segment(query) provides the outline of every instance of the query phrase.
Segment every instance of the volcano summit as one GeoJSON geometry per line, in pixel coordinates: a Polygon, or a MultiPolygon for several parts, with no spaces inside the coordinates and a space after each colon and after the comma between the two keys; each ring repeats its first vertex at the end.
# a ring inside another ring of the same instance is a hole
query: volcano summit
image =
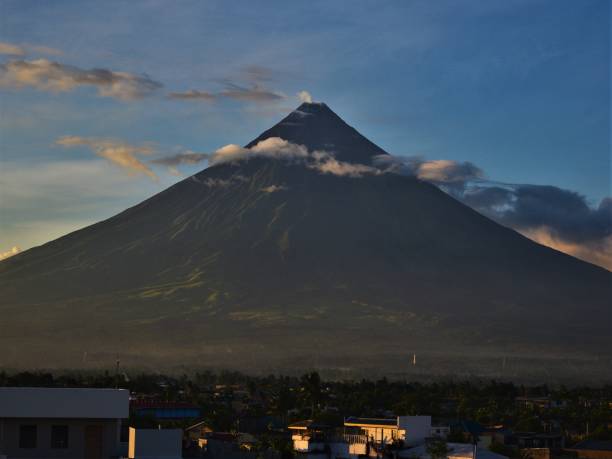
{"type": "Polygon", "coordinates": [[[0,262],[0,364],[7,366],[79,367],[108,365],[118,355],[125,364],[167,369],[178,364],[266,371],[310,368],[430,374],[464,373],[512,377],[528,365],[547,375],[591,377],[610,368],[610,272],[540,245],[470,209],[430,183],[377,169],[375,159],[387,153],[357,132],[324,104],[306,103],[246,146],[217,151],[207,168],[118,215],[0,262]],[[419,366],[409,365],[414,352],[419,354],[419,366]]]}

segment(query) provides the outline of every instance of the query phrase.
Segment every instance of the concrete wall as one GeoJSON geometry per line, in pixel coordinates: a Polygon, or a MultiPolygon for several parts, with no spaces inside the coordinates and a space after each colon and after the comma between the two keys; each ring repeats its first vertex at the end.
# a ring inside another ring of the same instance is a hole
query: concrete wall
{"type": "Polygon", "coordinates": [[[86,426],[100,426],[102,430],[102,458],[116,457],[123,453],[123,447],[119,440],[120,430],[120,420],[96,419],[11,419],[0,419],[0,455],[4,454],[9,458],[28,458],[47,459],[60,458],[83,459],[85,455],[85,432],[86,426]],[[37,425],[37,440],[35,449],[20,449],[19,444],[19,433],[21,425],[37,425]],[[68,426],[68,448],[51,449],[51,429],[53,425],[63,425],[68,426]]]}
{"type": "Polygon", "coordinates": [[[122,389],[76,388],[18,388],[6,387],[0,389],[0,418],[60,418],[65,419],[69,418],[84,419],[116,419],[129,417],[129,391],[122,389]]]}
{"type": "Polygon", "coordinates": [[[416,445],[424,442],[426,437],[431,436],[431,416],[399,416],[398,419],[399,428],[405,431],[405,438],[404,440],[406,445],[416,445]]]}
{"type": "Polygon", "coordinates": [[[130,428],[129,433],[129,453],[128,457],[131,459],[180,459],[182,456],[182,429],[140,429],[130,428]]]}

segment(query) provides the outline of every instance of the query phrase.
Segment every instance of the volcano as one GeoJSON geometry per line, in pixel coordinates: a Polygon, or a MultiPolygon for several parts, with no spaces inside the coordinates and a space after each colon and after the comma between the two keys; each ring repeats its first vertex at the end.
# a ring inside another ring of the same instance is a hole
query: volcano
{"type": "Polygon", "coordinates": [[[192,367],[219,367],[257,371],[288,371],[315,368],[331,371],[408,374],[470,374],[514,377],[525,371],[582,378],[607,373],[610,363],[610,272],[540,245],[472,210],[431,184],[407,176],[375,172],[374,159],[387,153],[357,132],[323,103],[305,103],[245,147],[254,149],[268,139],[285,140],[309,153],[304,159],[255,154],[216,163],[118,215],[0,262],[0,367],[59,367],[108,366],[118,357],[127,365],[151,368],[192,367]],[[320,167],[320,151],[343,167],[341,173],[320,167]],[[419,354],[418,365],[412,365],[412,354],[419,354]],[[350,173],[352,169],[373,173],[350,173]]]}

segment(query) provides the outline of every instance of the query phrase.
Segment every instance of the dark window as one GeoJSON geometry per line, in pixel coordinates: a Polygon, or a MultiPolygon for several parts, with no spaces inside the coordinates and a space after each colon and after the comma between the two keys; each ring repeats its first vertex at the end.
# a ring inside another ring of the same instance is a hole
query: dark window
{"type": "Polygon", "coordinates": [[[37,425],[21,425],[19,433],[19,447],[25,449],[31,449],[36,448],[37,440],[37,425]]]}
{"type": "Polygon", "coordinates": [[[130,425],[128,420],[127,419],[123,419],[122,421],[121,419],[120,436],[120,442],[124,443],[128,443],[129,441],[129,429],[130,425]]]}
{"type": "Polygon", "coordinates": [[[64,425],[53,425],[51,429],[51,448],[61,449],[68,448],[68,426],[64,425]]]}

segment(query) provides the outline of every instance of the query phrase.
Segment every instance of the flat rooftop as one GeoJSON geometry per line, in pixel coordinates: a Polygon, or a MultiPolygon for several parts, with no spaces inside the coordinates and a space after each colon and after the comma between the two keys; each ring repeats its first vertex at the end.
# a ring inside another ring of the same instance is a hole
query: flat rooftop
{"type": "Polygon", "coordinates": [[[349,417],[344,419],[344,426],[372,426],[379,427],[398,428],[397,418],[390,419],[374,418],[349,417]]]}
{"type": "Polygon", "coordinates": [[[14,387],[0,387],[0,418],[71,418],[104,419],[120,419],[129,417],[129,391],[124,389],[76,388],[36,388],[14,387]]]}

